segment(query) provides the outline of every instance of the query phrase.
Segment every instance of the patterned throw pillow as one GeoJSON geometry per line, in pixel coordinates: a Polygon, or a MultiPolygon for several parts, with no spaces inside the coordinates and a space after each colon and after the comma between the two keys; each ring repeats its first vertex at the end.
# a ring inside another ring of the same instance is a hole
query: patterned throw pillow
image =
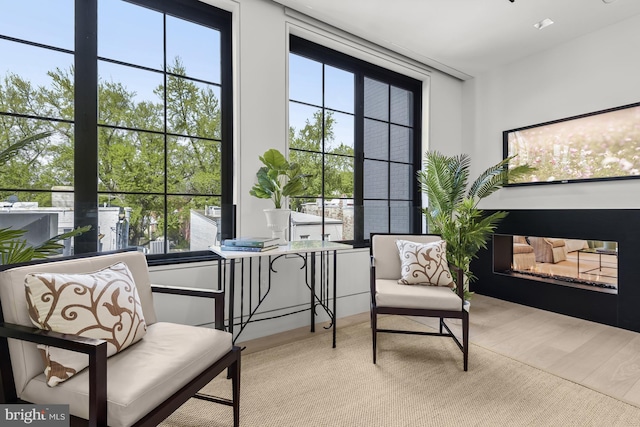
{"type": "Polygon", "coordinates": [[[396,244],[398,248],[401,261],[401,277],[398,281],[399,284],[412,285],[417,284],[435,286],[445,286],[453,288],[455,284],[448,266],[446,255],[446,242],[443,240],[427,243],[419,243],[403,240],[397,240],[396,244]]]}
{"type": "MultiPolygon", "coordinates": [[[[121,262],[93,273],[81,274],[38,273],[28,274],[25,279],[25,287],[30,319],[35,326],[41,329],[107,340],[107,356],[111,356],[141,339],[146,332],[146,326],[138,293],[131,273],[126,265],[121,262]]],[[[38,345],[45,365],[45,371],[48,386],[55,386],[88,366],[88,355],[45,345],[38,345]]]]}

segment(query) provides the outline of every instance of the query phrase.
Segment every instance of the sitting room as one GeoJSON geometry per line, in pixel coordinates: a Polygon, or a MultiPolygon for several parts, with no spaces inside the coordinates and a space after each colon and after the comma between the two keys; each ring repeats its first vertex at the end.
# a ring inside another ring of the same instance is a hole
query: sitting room
{"type": "Polygon", "coordinates": [[[265,426],[635,425],[640,417],[640,316],[637,309],[640,267],[640,155],[640,56],[640,2],[629,0],[360,1],[320,0],[24,0],[4,3],[0,21],[0,279],[0,424],[182,427],[265,426]],[[500,217],[475,257],[453,259],[468,234],[435,235],[426,214],[438,210],[416,177],[424,171],[427,152],[467,159],[471,177],[498,164],[493,173],[528,168],[521,181],[490,181],[501,189],[476,188],[469,210],[500,217]],[[438,243],[415,251],[412,260],[438,262],[445,282],[412,281],[400,273],[411,247],[438,243]],[[375,235],[396,236],[385,249],[375,248],[375,235]]]}

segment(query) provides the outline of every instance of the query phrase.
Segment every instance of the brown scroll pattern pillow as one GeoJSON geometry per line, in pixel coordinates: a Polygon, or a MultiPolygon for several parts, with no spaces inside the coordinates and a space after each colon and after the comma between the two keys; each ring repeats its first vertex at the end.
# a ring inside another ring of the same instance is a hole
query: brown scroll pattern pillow
{"type": "MultiPolygon", "coordinates": [[[[107,340],[107,356],[113,355],[141,339],[146,332],[146,326],[138,293],[131,273],[125,264],[121,262],[96,272],[84,274],[32,273],[25,277],[25,288],[30,318],[33,324],[41,329],[107,340]]],[[[38,345],[45,364],[45,372],[48,386],[55,386],[88,366],[88,355],[45,345],[38,345]]]]}
{"type": "Polygon", "coordinates": [[[427,243],[419,243],[403,240],[397,240],[396,243],[399,253],[401,261],[401,277],[398,281],[399,284],[412,285],[419,284],[423,285],[455,287],[446,257],[446,242],[443,240],[427,243]]]}

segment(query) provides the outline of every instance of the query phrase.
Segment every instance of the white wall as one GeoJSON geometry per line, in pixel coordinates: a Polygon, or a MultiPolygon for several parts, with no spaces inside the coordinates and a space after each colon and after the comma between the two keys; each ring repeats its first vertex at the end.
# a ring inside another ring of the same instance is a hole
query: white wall
{"type": "MultiPolygon", "coordinates": [[[[464,126],[463,130],[464,152],[471,154],[474,171],[473,176],[502,159],[502,131],[634,103],[640,101],[640,56],[637,51],[640,44],[640,15],[612,26],[486,73],[464,83],[464,126]]],[[[483,202],[482,207],[500,209],[563,208],[640,208],[640,198],[634,196],[640,191],[640,182],[636,180],[625,181],[548,185],[503,189],[483,202]]]]}
{"type": "MultiPolygon", "coordinates": [[[[431,73],[422,65],[409,62],[405,65],[402,58],[395,55],[387,57],[363,41],[343,39],[339,31],[288,12],[282,6],[267,0],[206,0],[206,2],[233,12],[235,31],[235,81],[236,162],[234,166],[237,179],[235,187],[239,235],[268,235],[263,209],[270,207],[270,201],[257,199],[248,194],[260,164],[258,156],[272,146],[286,153],[288,95],[287,78],[288,36],[290,31],[302,37],[308,36],[313,41],[406,74],[424,81],[424,151],[429,143],[431,147],[450,154],[459,152],[461,147],[462,85],[459,80],[435,71],[431,73]]],[[[338,317],[364,312],[369,310],[369,293],[368,248],[348,251],[338,256],[338,317]]],[[[216,286],[217,269],[216,262],[156,267],[151,269],[152,282],[212,288],[216,286]]],[[[261,310],[270,310],[284,306],[305,307],[309,295],[300,284],[299,262],[287,259],[277,282],[261,310]]],[[[179,299],[158,294],[155,298],[160,319],[180,321],[194,324],[212,322],[211,304],[187,298],[179,299]]],[[[241,335],[242,340],[308,325],[309,312],[253,324],[241,335]]]]}

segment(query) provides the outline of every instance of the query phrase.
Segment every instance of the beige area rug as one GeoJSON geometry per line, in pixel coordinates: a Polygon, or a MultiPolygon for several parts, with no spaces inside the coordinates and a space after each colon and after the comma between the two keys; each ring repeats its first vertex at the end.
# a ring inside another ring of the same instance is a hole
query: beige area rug
{"type": "MultiPolygon", "coordinates": [[[[462,371],[462,354],[450,338],[389,334],[379,334],[378,365],[372,364],[370,328],[368,323],[338,329],[337,349],[331,349],[331,334],[325,334],[244,356],[242,360],[241,426],[318,426],[372,427],[379,426],[635,426],[640,425],[640,408],[631,405],[475,345],[470,346],[469,372],[462,371]]],[[[161,425],[166,427],[199,426],[232,426],[232,412],[230,407],[193,399],[184,405],[161,425]]],[[[427,328],[407,318],[395,316],[381,319],[381,328],[427,328]]],[[[206,387],[205,391],[214,394],[230,396],[230,380],[218,378],[206,387]]]]}

